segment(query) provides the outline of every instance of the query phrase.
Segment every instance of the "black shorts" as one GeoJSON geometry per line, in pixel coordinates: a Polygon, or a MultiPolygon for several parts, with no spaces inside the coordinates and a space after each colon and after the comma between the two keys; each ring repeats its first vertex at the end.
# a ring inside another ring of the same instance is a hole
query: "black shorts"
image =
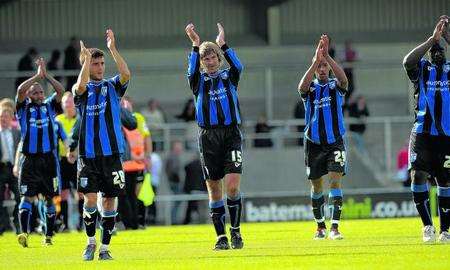
{"type": "Polygon", "coordinates": [[[59,193],[57,170],[57,161],[53,153],[48,153],[44,154],[24,154],[20,162],[19,185],[19,190],[22,196],[35,196],[39,194],[49,197],[53,197],[59,193]]]}
{"type": "Polygon", "coordinates": [[[243,161],[242,150],[242,136],[239,127],[235,126],[224,127],[209,129],[200,129],[199,134],[199,141],[200,159],[205,180],[221,180],[226,174],[235,173],[242,174],[242,165],[243,161]]]}
{"type": "Polygon", "coordinates": [[[73,164],[69,163],[66,157],[62,157],[60,161],[60,165],[61,183],[61,189],[63,190],[65,189],[76,188],[77,184],[77,167],[76,162],[73,164]]]}
{"type": "Polygon", "coordinates": [[[346,155],[346,150],[345,145],[342,138],[339,138],[335,143],[329,144],[321,144],[323,145],[316,144],[306,139],[305,146],[305,158],[306,172],[309,180],[317,179],[331,172],[346,173],[346,166],[347,162],[346,155]]]}
{"type": "Polygon", "coordinates": [[[418,171],[424,171],[428,173],[439,182],[443,182],[450,181],[450,136],[432,136],[428,134],[421,134],[411,133],[409,147],[409,168],[418,171]]]}
{"type": "Polygon", "coordinates": [[[90,158],[80,157],[77,162],[78,172],[77,188],[80,193],[93,193],[102,192],[102,196],[108,198],[117,197],[124,188],[125,186],[125,175],[122,166],[122,162],[119,155],[114,155],[110,156],[102,156],[94,158],[90,158]]]}

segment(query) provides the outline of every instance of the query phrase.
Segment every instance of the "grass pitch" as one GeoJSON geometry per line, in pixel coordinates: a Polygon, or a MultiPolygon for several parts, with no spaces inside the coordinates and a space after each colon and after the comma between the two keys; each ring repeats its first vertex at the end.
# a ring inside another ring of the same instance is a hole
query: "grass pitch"
{"type": "MultiPolygon", "coordinates": [[[[343,220],[340,227],[346,239],[338,241],[327,240],[317,241],[312,240],[315,227],[314,222],[256,223],[241,224],[245,245],[243,250],[212,251],[215,237],[212,225],[157,227],[136,231],[120,231],[112,238],[111,251],[115,261],[101,261],[83,262],[80,256],[87,240],[84,233],[59,234],[54,237],[54,245],[49,247],[41,246],[42,237],[38,235],[31,235],[28,248],[23,248],[17,243],[16,236],[11,233],[0,236],[0,269],[109,269],[290,269],[450,269],[450,244],[445,245],[439,244],[426,245],[421,242],[421,224],[419,218],[397,219],[343,220]]],[[[97,241],[100,235],[97,231],[97,241]]]]}

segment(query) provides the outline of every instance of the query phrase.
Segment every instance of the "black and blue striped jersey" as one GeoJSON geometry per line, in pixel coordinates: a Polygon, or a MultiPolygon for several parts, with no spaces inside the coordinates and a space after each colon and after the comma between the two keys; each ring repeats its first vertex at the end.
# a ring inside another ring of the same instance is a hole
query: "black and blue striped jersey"
{"type": "Polygon", "coordinates": [[[21,135],[22,145],[20,152],[24,154],[37,154],[48,153],[52,151],[57,147],[56,142],[54,129],[55,121],[55,110],[61,105],[56,99],[56,93],[46,99],[40,104],[34,103],[28,97],[22,102],[16,101],[17,118],[21,129],[21,135]]]}
{"type": "Polygon", "coordinates": [[[338,81],[334,78],[330,78],[328,82],[324,84],[320,84],[316,78],[311,84],[308,93],[301,93],[305,108],[305,119],[306,125],[304,130],[306,138],[317,144],[330,144],[335,142],[345,134],[345,127],[342,107],[344,103],[344,99],[346,92],[346,90],[338,86],[338,81]]]}
{"type": "Polygon", "coordinates": [[[426,59],[421,59],[418,64],[418,67],[410,70],[406,70],[409,78],[414,85],[415,113],[415,120],[413,132],[418,133],[423,133],[433,135],[450,136],[450,97],[449,86],[450,80],[449,76],[450,70],[450,62],[447,62],[440,66],[435,65],[426,59]]]}
{"type": "Polygon", "coordinates": [[[79,154],[81,157],[92,158],[102,156],[109,156],[115,154],[121,154],[124,150],[124,138],[121,130],[120,115],[120,98],[124,95],[128,85],[128,82],[122,85],[120,81],[120,76],[117,75],[109,79],[105,79],[101,81],[90,81],[86,86],[86,90],[80,97],[74,93],[76,104],[80,114],[80,119],[81,123],[79,135],[79,154]]]}
{"type": "Polygon", "coordinates": [[[220,70],[215,74],[208,74],[200,71],[200,61],[199,48],[195,46],[189,56],[188,79],[190,87],[194,94],[196,111],[196,119],[199,126],[205,128],[239,125],[241,124],[241,117],[238,96],[238,84],[243,67],[234,50],[223,44],[222,48],[225,58],[230,66],[228,69],[220,70]]]}

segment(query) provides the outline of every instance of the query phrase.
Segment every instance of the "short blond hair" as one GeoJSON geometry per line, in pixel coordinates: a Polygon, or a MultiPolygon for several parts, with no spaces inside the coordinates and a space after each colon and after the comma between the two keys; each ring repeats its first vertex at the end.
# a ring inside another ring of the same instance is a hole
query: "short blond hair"
{"type": "MultiPolygon", "coordinates": [[[[213,53],[217,55],[219,62],[219,66],[222,64],[223,60],[223,54],[221,50],[218,45],[214,43],[209,41],[205,41],[200,45],[199,50],[200,59],[201,59],[206,56],[213,53]]],[[[205,70],[205,67],[203,66],[201,61],[200,60],[200,65],[203,70],[205,70]]]]}
{"type": "Polygon", "coordinates": [[[0,109],[7,108],[11,109],[13,113],[15,112],[15,108],[14,101],[12,99],[8,98],[4,98],[0,100],[0,109]]]}

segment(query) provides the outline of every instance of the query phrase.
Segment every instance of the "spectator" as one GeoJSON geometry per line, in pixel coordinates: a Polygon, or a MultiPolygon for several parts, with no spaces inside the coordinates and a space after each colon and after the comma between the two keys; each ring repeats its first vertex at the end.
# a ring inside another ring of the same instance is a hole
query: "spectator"
{"type": "Polygon", "coordinates": [[[194,101],[193,99],[189,99],[186,103],[184,107],[183,112],[179,115],[175,116],[179,119],[181,119],[186,122],[188,126],[187,125],[185,136],[185,146],[187,150],[191,150],[196,148],[197,146],[198,126],[195,120],[195,106],[194,101]]]}
{"type": "MultiPolygon", "coordinates": [[[[47,64],[47,70],[59,70],[59,64],[60,56],[61,54],[59,50],[53,50],[52,52],[50,61],[47,64]]],[[[56,80],[61,81],[61,77],[55,77],[56,80]]],[[[66,91],[71,91],[71,89],[66,89],[66,91]]]]}
{"type": "Polygon", "coordinates": [[[411,185],[411,180],[408,168],[408,159],[409,141],[407,141],[398,152],[397,155],[397,171],[396,180],[397,180],[403,183],[403,186],[408,187],[411,185]]]}
{"type": "MultiPolygon", "coordinates": [[[[200,194],[206,192],[206,187],[200,162],[198,154],[196,154],[193,160],[188,163],[184,168],[185,174],[184,192],[188,194],[200,194]]],[[[195,200],[189,200],[187,208],[186,213],[183,224],[191,224],[191,219],[193,212],[199,213],[199,201],[195,200]]]]}
{"type": "MultiPolygon", "coordinates": [[[[64,52],[65,56],[64,61],[64,70],[78,70],[81,68],[79,58],[79,52],[80,52],[78,39],[75,37],[70,38],[70,43],[66,48],[64,52]]],[[[66,89],[67,91],[71,91],[73,85],[77,81],[78,73],[77,75],[71,76],[67,76],[66,79],[66,89]]]]}
{"type": "MultiPolygon", "coordinates": [[[[166,161],[165,167],[165,171],[168,179],[170,189],[174,195],[180,194],[181,192],[180,180],[181,180],[180,174],[181,172],[181,161],[180,157],[183,151],[183,144],[179,141],[173,141],[171,148],[171,152],[168,157],[166,161]]],[[[172,208],[171,212],[171,216],[172,224],[178,224],[177,214],[180,203],[179,201],[175,201],[172,208]]]]}
{"type": "MultiPolygon", "coordinates": [[[[34,63],[38,55],[36,48],[32,47],[30,48],[29,48],[26,54],[19,60],[18,67],[18,71],[33,71],[34,69],[34,63]]],[[[15,84],[16,90],[20,84],[29,78],[29,77],[24,76],[26,77],[18,77],[15,84]]]]}
{"type": "Polygon", "coordinates": [[[350,117],[359,123],[349,125],[349,129],[352,133],[352,138],[354,139],[357,149],[362,153],[367,153],[363,137],[363,135],[366,129],[365,117],[369,117],[369,111],[364,97],[360,95],[357,96],[355,101],[350,104],[348,108],[349,117],[350,117]]]}
{"type": "Polygon", "coordinates": [[[346,40],[345,43],[344,56],[343,54],[342,62],[343,68],[348,80],[348,91],[346,96],[345,97],[345,106],[347,106],[349,100],[352,95],[352,94],[355,89],[355,84],[353,74],[353,67],[354,63],[358,60],[357,52],[356,51],[352,46],[352,41],[350,40],[346,40]]]}
{"type": "Polygon", "coordinates": [[[148,103],[146,108],[142,111],[142,115],[145,117],[148,126],[153,136],[153,149],[156,151],[163,151],[163,141],[162,143],[163,133],[162,126],[165,122],[165,118],[157,100],[151,98],[148,103]]]}
{"type": "MultiPolygon", "coordinates": [[[[151,183],[155,197],[157,196],[157,192],[159,187],[162,169],[162,161],[160,156],[158,153],[152,152],[151,155],[151,183]]],[[[151,224],[156,224],[157,222],[157,209],[156,202],[154,199],[154,201],[148,208],[148,223],[151,224]]]]}
{"type": "Polygon", "coordinates": [[[16,109],[15,104],[13,100],[9,98],[4,98],[0,100],[0,108],[5,107],[6,107],[10,108],[13,112],[13,118],[11,124],[12,127],[15,128],[19,128],[19,124],[17,120],[15,115],[16,109]]]}
{"type": "MultiPolygon", "coordinates": [[[[298,101],[296,104],[294,111],[294,118],[300,120],[305,120],[305,109],[304,105],[302,101],[298,101]]],[[[301,135],[299,137],[298,145],[303,146],[304,141],[303,136],[305,125],[300,125],[298,126],[297,127],[297,132],[301,133],[301,135]]]]}
{"type": "MultiPolygon", "coordinates": [[[[265,117],[264,116],[260,116],[257,123],[255,127],[255,131],[256,135],[260,134],[261,133],[270,133],[271,128],[267,123],[267,121],[265,117]]],[[[273,145],[273,143],[271,139],[269,138],[255,138],[254,141],[254,147],[272,147],[273,145]]]]}
{"type": "Polygon", "coordinates": [[[5,199],[5,195],[10,193],[14,196],[15,204],[13,214],[13,219],[16,233],[20,232],[18,216],[18,206],[20,202],[20,197],[18,188],[17,171],[14,174],[15,154],[16,150],[18,147],[20,139],[20,132],[17,128],[12,126],[13,116],[14,112],[11,108],[4,106],[0,108],[0,235],[6,230],[10,230],[10,219],[6,207],[2,206],[5,199]]]}

